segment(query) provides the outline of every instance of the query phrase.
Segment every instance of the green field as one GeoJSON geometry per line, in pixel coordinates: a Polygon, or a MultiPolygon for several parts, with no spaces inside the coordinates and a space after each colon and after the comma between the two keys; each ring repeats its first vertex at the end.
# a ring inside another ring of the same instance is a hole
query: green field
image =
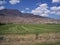
{"type": "MultiPolygon", "coordinates": [[[[13,45],[14,42],[16,43],[14,45],[17,45],[18,44],[19,45],[20,44],[20,45],[60,45],[60,37],[59,36],[60,36],[60,24],[0,24],[0,35],[5,35],[5,37],[10,37],[8,38],[9,40],[6,42],[6,41],[5,42],[3,41],[3,43],[6,43],[4,45],[13,45]],[[34,41],[39,41],[42,42],[44,40],[45,40],[44,43],[39,43],[34,41]],[[22,33],[23,34],[22,36],[22,38],[17,38],[20,37],[22,33]],[[42,36],[39,37],[40,33],[42,36]],[[21,44],[20,41],[24,42],[21,44]],[[17,35],[15,35],[16,33],[17,35]],[[24,35],[25,33],[26,35],[24,35]],[[12,36],[13,38],[11,38],[12,36]],[[29,41],[31,41],[31,43],[29,41]],[[29,36],[31,36],[29,37],[29,36]],[[15,37],[17,37],[15,38],[15,37]],[[36,39],[36,38],[38,38],[36,39]],[[49,41],[49,40],[51,40],[49,41]],[[28,41],[26,42],[26,41],[28,41]],[[51,42],[49,43],[49,42],[51,42]],[[52,42],[54,42],[52,43],[52,42]],[[10,43],[8,44],[8,43],[10,43]],[[31,34],[31,35],[30,35],[31,34]],[[51,35],[50,34],[51,34],[51,35]],[[52,35],[52,36],[51,35],[52,35]],[[15,37],[14,37],[15,36],[15,37]],[[55,37],[54,36],[55,36],[55,37]],[[24,38],[25,37],[25,38],[24,38]],[[30,38],[31,37],[31,38],[30,38]],[[41,37],[41,38],[40,37],[41,37]],[[39,38],[40,38],[40,39],[39,38]],[[48,40],[47,40],[48,39],[48,40]],[[52,39],[53,39],[53,40],[52,39]],[[16,42],[15,41],[16,41],[16,42]],[[25,43],[24,43],[25,42],[25,43]],[[30,44],[29,43],[30,43],[30,44]]],[[[3,36],[4,37],[4,36],[3,36]]],[[[7,38],[6,39],[7,39],[7,38]]]]}
{"type": "Polygon", "coordinates": [[[0,34],[27,34],[40,33],[45,33],[48,32],[46,33],[51,32],[60,32],[60,24],[7,24],[5,25],[0,25],[0,34]]]}

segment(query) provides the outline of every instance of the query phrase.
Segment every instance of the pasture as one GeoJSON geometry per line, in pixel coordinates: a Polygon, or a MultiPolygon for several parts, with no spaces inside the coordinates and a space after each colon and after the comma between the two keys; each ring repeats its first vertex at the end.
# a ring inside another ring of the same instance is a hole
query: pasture
{"type": "Polygon", "coordinates": [[[55,32],[59,32],[60,34],[60,24],[8,24],[4,25],[0,25],[0,34],[31,34],[40,33],[44,33],[55,32]]]}
{"type": "Polygon", "coordinates": [[[60,45],[60,24],[0,24],[0,45],[60,45]],[[1,37],[2,35],[2,39],[1,37]]]}

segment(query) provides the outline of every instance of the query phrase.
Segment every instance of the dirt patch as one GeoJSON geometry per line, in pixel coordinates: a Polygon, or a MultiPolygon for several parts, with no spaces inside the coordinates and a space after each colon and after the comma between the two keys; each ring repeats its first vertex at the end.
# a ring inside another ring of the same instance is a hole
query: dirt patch
{"type": "MultiPolygon", "coordinates": [[[[38,43],[49,42],[47,43],[52,42],[60,41],[60,33],[43,33],[38,35],[38,39],[34,39],[36,38],[36,35],[35,34],[31,34],[19,35],[11,35],[13,34],[9,35],[3,35],[1,36],[5,39],[0,40],[0,44],[3,45],[3,44],[10,45],[8,44],[12,45],[15,44],[13,45],[22,44],[27,44],[34,43],[38,43]],[[2,42],[2,40],[3,40],[3,41],[2,42]]],[[[0,38],[1,38],[1,37],[0,36],[0,38]]]]}

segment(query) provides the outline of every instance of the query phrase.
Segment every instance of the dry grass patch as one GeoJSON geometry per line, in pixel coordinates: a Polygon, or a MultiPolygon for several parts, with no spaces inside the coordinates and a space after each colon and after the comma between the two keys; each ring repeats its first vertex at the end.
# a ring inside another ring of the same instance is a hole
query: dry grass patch
{"type": "Polygon", "coordinates": [[[40,43],[44,43],[45,42],[50,43],[54,42],[52,43],[59,41],[60,41],[60,33],[43,33],[38,35],[38,39],[34,39],[36,38],[36,35],[35,34],[31,34],[19,35],[12,35],[14,34],[8,35],[3,35],[5,38],[6,39],[1,42],[1,41],[0,39],[0,44],[15,44],[13,45],[17,44],[15,45],[20,44],[27,44],[40,43]]]}

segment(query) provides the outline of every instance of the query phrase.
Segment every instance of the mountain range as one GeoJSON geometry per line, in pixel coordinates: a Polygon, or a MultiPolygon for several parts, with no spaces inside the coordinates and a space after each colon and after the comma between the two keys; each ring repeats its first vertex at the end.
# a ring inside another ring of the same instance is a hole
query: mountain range
{"type": "Polygon", "coordinates": [[[2,9],[4,10],[0,10],[0,23],[11,23],[24,24],[39,24],[52,23],[60,24],[60,19],[55,19],[46,17],[38,16],[40,15],[35,15],[28,13],[22,13],[18,10],[14,9],[2,9]]]}

